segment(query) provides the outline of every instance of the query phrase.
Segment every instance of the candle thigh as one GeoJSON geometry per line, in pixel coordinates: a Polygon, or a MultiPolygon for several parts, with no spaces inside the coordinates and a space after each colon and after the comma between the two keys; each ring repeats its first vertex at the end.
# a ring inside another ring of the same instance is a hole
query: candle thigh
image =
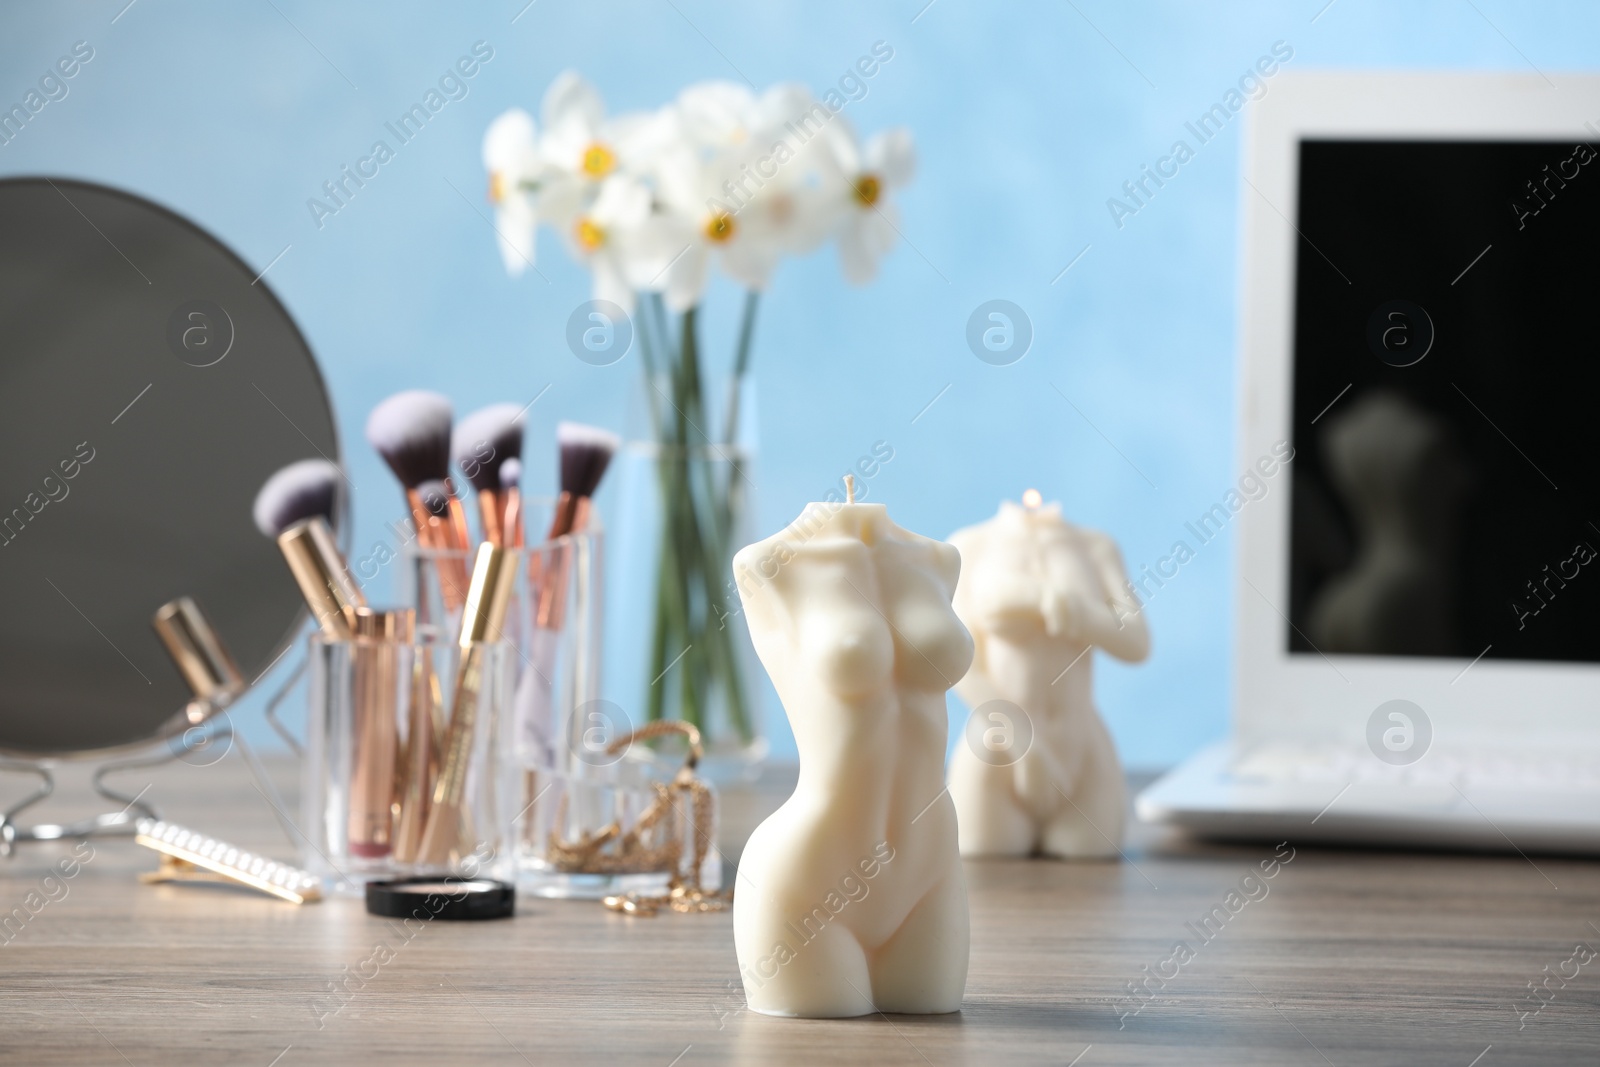
{"type": "Polygon", "coordinates": [[[951,535],[964,563],[953,606],[977,643],[973,666],[955,689],[971,710],[972,720],[950,763],[949,787],[959,819],[961,853],[965,856],[1023,856],[1041,853],[1065,858],[1116,856],[1122,840],[1126,801],[1121,768],[1112,741],[1093,703],[1091,648],[1098,647],[1126,661],[1141,661],[1149,652],[1149,637],[1139,603],[1128,587],[1119,551],[1108,536],[1064,522],[1058,506],[1027,508],[1004,502],[995,518],[951,535]]]}
{"type": "Polygon", "coordinates": [[[749,1006],[760,1013],[814,1018],[857,1016],[875,1012],[930,1013],[958,1011],[967,975],[969,937],[966,889],[958,851],[955,811],[942,781],[947,732],[945,693],[971,664],[973,642],[950,606],[961,563],[955,548],[895,527],[880,504],[812,504],[785,530],[736,554],[734,570],[755,647],[786,709],[801,759],[796,792],[752,834],[740,860],[734,906],[736,948],[749,1006]]]}

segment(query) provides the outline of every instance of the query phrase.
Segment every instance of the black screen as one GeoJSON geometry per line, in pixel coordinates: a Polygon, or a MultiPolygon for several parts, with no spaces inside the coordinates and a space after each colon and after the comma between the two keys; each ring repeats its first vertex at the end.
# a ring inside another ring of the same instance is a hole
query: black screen
{"type": "Polygon", "coordinates": [[[1590,145],[1567,142],[1408,142],[1307,140],[1301,143],[1294,331],[1289,650],[1298,653],[1407,655],[1591,662],[1600,659],[1600,512],[1597,502],[1596,444],[1600,439],[1600,342],[1595,311],[1600,299],[1600,159],[1590,145]]]}

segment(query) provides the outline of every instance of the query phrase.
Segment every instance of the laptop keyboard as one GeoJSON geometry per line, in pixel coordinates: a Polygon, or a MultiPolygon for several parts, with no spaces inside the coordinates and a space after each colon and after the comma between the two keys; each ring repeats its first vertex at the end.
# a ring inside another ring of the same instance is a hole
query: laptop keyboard
{"type": "Polygon", "coordinates": [[[1508,788],[1551,792],[1600,791],[1600,755],[1545,752],[1521,753],[1486,750],[1431,751],[1410,765],[1392,765],[1379,760],[1365,747],[1275,742],[1256,745],[1237,756],[1229,772],[1237,781],[1265,784],[1296,782],[1342,784],[1356,781],[1403,785],[1453,785],[1463,788],[1508,788]]]}

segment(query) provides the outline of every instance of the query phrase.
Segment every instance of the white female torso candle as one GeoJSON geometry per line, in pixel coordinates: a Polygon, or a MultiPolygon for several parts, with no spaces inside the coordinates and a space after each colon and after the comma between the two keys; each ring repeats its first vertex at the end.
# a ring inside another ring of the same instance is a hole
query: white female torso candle
{"type": "Polygon", "coordinates": [[[968,670],[974,646],[950,605],[961,562],[953,547],[895,527],[882,504],[812,504],[789,528],[736,554],[734,569],[756,651],[772,678],[792,725],[801,762],[795,793],[751,835],[740,862],[733,913],[737,954],[750,1008],[765,1014],[810,1017],[844,1017],[883,1012],[930,1013],[958,1011],[965,987],[969,942],[966,889],[958,852],[955,810],[942,783],[947,730],[944,693],[968,670]]]}
{"type": "Polygon", "coordinates": [[[977,643],[973,666],[955,689],[972,710],[965,736],[952,757],[949,786],[960,820],[960,850],[963,855],[1097,857],[1116,855],[1122,840],[1125,804],[1123,776],[1112,741],[1093,703],[1091,648],[1098,647],[1124,661],[1141,661],[1149,652],[1149,636],[1138,601],[1128,589],[1120,553],[1109,536],[1064,522],[1058,504],[1041,508],[1030,489],[1025,506],[1004,502],[995,518],[951,535],[964,563],[953,606],[977,643]]]}

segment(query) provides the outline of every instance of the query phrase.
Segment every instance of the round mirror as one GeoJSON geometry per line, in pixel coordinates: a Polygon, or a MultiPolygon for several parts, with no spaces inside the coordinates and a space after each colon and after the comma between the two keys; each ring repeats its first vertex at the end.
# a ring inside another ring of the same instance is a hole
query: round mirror
{"type": "Polygon", "coordinates": [[[0,752],[27,757],[84,755],[161,739],[187,725],[180,712],[192,697],[150,625],[157,608],[183,595],[198,601],[250,681],[272,665],[301,623],[303,604],[277,547],[254,527],[250,511],[256,491],[273,472],[296,459],[338,457],[334,418],[318,368],[296,325],[256,272],[210,235],[162,207],[126,193],[84,182],[43,178],[0,181],[0,558],[0,752]]]}

